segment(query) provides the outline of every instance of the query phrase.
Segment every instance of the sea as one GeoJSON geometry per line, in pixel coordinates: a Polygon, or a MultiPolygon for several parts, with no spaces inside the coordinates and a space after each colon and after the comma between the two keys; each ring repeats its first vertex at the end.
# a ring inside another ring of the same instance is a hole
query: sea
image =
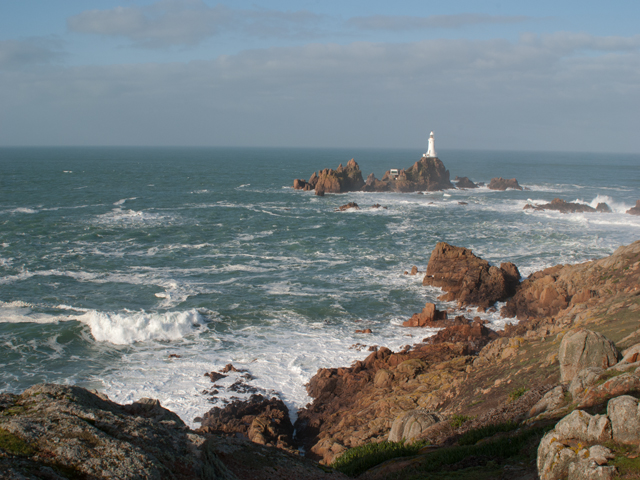
{"type": "Polygon", "coordinates": [[[640,154],[441,150],[439,156],[451,174],[487,184],[493,177],[516,178],[525,190],[492,191],[486,188],[415,193],[350,193],[320,196],[291,188],[295,178],[308,179],[313,172],[355,159],[365,176],[373,172],[378,179],[390,168],[408,168],[422,156],[418,149],[163,148],[61,147],[57,148],[0,148],[0,392],[19,392],[36,383],[53,382],[95,389],[124,404],[146,397],[157,398],[193,428],[210,408],[256,393],[280,397],[290,409],[292,418],[310,401],[304,386],[319,368],[346,366],[369,355],[373,346],[386,346],[395,350],[421,342],[435,330],[402,327],[402,323],[430,301],[455,313],[485,318],[496,331],[515,319],[502,319],[498,313],[460,312],[454,303],[438,302],[439,289],[422,286],[422,275],[405,275],[414,264],[423,273],[435,244],[442,241],[468,248],[491,263],[514,262],[524,276],[552,265],[577,263],[609,255],[618,247],[640,239],[640,217],[624,213],[640,199],[640,154]],[[568,214],[522,209],[528,203],[543,204],[556,198],[594,206],[605,201],[613,212],[568,214]],[[220,370],[230,363],[237,369],[214,382],[204,374],[220,370]],[[360,210],[337,211],[347,202],[357,202],[360,210]]]}

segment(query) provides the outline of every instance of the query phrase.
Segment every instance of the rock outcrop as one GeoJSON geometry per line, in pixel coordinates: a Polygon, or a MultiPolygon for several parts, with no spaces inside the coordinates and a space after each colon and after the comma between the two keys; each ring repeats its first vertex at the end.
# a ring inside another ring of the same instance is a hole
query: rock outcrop
{"type": "Polygon", "coordinates": [[[389,434],[388,441],[393,442],[399,442],[401,441],[410,442],[421,435],[430,427],[444,420],[443,416],[435,412],[431,412],[424,409],[417,409],[401,413],[394,421],[389,434]]]}
{"type": "Polygon", "coordinates": [[[573,316],[580,314],[590,305],[594,305],[618,293],[631,293],[640,291],[640,286],[636,281],[640,268],[640,240],[628,246],[619,248],[614,254],[607,258],[575,265],[557,265],[532,274],[517,286],[515,295],[509,299],[501,311],[502,317],[516,317],[520,320],[557,316],[562,311],[573,312],[573,316]]]}
{"type": "Polygon", "coordinates": [[[460,177],[456,176],[454,180],[455,184],[458,189],[471,189],[478,188],[478,186],[467,177],[460,177]]]}
{"type": "Polygon", "coordinates": [[[523,189],[515,178],[509,179],[505,179],[501,177],[492,178],[488,186],[489,189],[493,190],[497,190],[504,191],[508,189],[524,190],[523,189]]]}
{"type": "Polygon", "coordinates": [[[452,246],[446,243],[442,242],[437,244],[432,252],[423,281],[423,285],[429,285],[442,288],[447,293],[438,298],[445,301],[457,300],[460,306],[475,305],[486,308],[513,295],[520,279],[520,275],[516,266],[511,263],[503,263],[500,268],[491,265],[486,261],[474,255],[471,250],[465,248],[452,246]]]}
{"type": "Polygon", "coordinates": [[[279,449],[257,444],[242,438],[214,435],[190,430],[176,414],[162,407],[156,399],[142,399],[129,405],[116,404],[103,395],[78,387],[47,384],[33,385],[21,394],[0,394],[0,479],[16,480],[132,479],[136,478],[180,480],[202,479],[207,480],[297,480],[347,479],[341,473],[323,471],[315,462],[279,449]]]}
{"type": "MultiPolygon", "coordinates": [[[[409,320],[403,322],[403,326],[408,327],[430,327],[441,328],[446,326],[446,322],[442,322],[447,320],[447,312],[437,310],[435,304],[427,302],[422,311],[413,315],[409,320]]],[[[413,270],[412,271],[411,275],[414,275],[413,270]]]]}
{"type": "Polygon", "coordinates": [[[450,173],[439,158],[431,157],[424,157],[411,167],[405,170],[400,170],[398,177],[394,180],[390,179],[388,171],[382,179],[389,181],[390,189],[394,191],[403,192],[430,191],[437,191],[455,188],[450,181],[450,173]]]}
{"type": "Polygon", "coordinates": [[[280,399],[274,397],[269,399],[259,394],[255,394],[245,401],[236,400],[223,408],[215,407],[203,415],[203,420],[197,432],[204,433],[227,434],[241,434],[253,442],[258,444],[276,447],[295,452],[292,439],[293,427],[289,418],[288,409],[280,399]]]}
{"type": "Polygon", "coordinates": [[[640,200],[637,200],[636,205],[625,212],[628,214],[635,215],[640,215],[640,200]]]}
{"type": "Polygon", "coordinates": [[[341,163],[336,170],[330,169],[326,169],[322,170],[318,173],[318,177],[314,187],[316,192],[331,193],[342,193],[360,190],[365,184],[359,167],[355,160],[351,159],[344,168],[341,163]]]}
{"type": "Polygon", "coordinates": [[[600,212],[604,213],[611,212],[610,207],[605,203],[599,203],[596,209],[588,205],[571,202],[567,202],[556,197],[551,203],[540,205],[535,205],[529,204],[525,205],[524,209],[530,209],[538,211],[551,210],[563,213],[591,213],[600,212]]]}

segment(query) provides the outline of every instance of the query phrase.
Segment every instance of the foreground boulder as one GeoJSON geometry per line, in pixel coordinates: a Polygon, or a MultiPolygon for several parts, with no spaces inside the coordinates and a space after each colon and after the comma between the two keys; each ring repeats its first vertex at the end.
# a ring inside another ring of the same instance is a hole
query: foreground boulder
{"type": "Polygon", "coordinates": [[[509,179],[505,179],[501,177],[495,177],[497,178],[492,178],[488,186],[489,189],[493,190],[497,190],[504,191],[510,189],[523,190],[523,189],[515,178],[509,179]]]}
{"type": "Polygon", "coordinates": [[[605,369],[616,364],[618,360],[618,352],[613,342],[602,335],[598,333],[584,329],[580,329],[575,331],[571,331],[564,335],[560,346],[558,359],[559,359],[561,375],[561,381],[565,383],[571,382],[578,372],[589,367],[598,367],[605,369]]]}
{"type": "Polygon", "coordinates": [[[474,255],[471,250],[442,242],[437,244],[431,254],[423,284],[442,288],[447,293],[438,298],[445,301],[457,300],[461,306],[474,305],[486,308],[513,295],[520,279],[520,275],[516,266],[511,263],[503,263],[499,268],[491,265],[486,261],[474,255]]]}
{"type": "Polygon", "coordinates": [[[131,405],[118,405],[99,395],[78,387],[43,384],[26,389],[21,395],[1,394],[0,433],[13,439],[12,444],[21,446],[20,452],[3,442],[3,449],[8,448],[9,457],[0,457],[0,471],[17,474],[11,478],[26,478],[18,475],[22,471],[34,471],[34,478],[132,478],[177,479],[210,478],[231,479],[235,478],[213,453],[207,450],[206,438],[192,433],[177,415],[161,407],[157,400],[143,399],[131,405]],[[51,472],[48,477],[39,477],[37,472],[51,472]],[[50,474],[56,471],[66,476],[55,477],[50,474]]]}
{"type": "Polygon", "coordinates": [[[443,416],[435,412],[431,412],[424,409],[418,409],[401,413],[394,421],[389,434],[388,441],[393,442],[398,442],[403,441],[410,442],[421,435],[430,427],[444,420],[443,416]]]}

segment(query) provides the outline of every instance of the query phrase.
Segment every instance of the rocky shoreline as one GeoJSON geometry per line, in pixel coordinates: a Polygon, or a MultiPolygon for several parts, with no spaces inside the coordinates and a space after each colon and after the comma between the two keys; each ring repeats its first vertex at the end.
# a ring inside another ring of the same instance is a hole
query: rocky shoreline
{"type": "Polygon", "coordinates": [[[478,445],[529,438],[516,460],[503,453],[461,457],[456,463],[438,467],[439,478],[446,478],[446,472],[480,472],[476,478],[614,478],[637,478],[640,468],[633,455],[640,444],[640,416],[637,398],[640,392],[640,241],[619,249],[610,257],[574,265],[558,265],[533,274],[522,282],[517,267],[509,262],[494,267],[465,248],[439,243],[433,250],[422,284],[443,288],[442,301],[454,301],[469,314],[474,309],[487,310],[506,300],[500,315],[520,320],[499,332],[488,329],[479,318],[451,317],[431,303],[404,324],[442,328],[437,334],[396,353],[382,346],[349,367],[320,369],[306,387],[314,401],[299,412],[295,425],[291,426],[286,408],[278,399],[255,395],[247,402],[236,402],[204,414],[201,428],[194,431],[156,401],[144,398],[131,405],[117,405],[102,395],[76,387],[38,384],[19,395],[0,394],[0,467],[0,478],[329,478],[347,478],[327,467],[351,448],[387,441],[428,442],[431,446],[406,459],[367,468],[359,479],[420,478],[439,452],[461,452],[468,436],[491,430],[478,445]],[[296,454],[302,446],[308,458],[296,454]]]}

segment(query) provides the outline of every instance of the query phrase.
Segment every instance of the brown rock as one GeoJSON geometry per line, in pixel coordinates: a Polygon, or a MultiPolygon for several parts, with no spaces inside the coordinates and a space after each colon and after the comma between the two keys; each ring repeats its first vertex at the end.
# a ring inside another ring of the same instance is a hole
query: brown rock
{"type": "Polygon", "coordinates": [[[344,168],[341,163],[336,170],[329,169],[325,169],[319,172],[317,181],[315,187],[317,193],[320,190],[326,193],[342,193],[360,190],[365,184],[359,167],[355,160],[351,159],[344,168]]]}
{"type": "Polygon", "coordinates": [[[293,183],[293,188],[297,190],[301,190],[304,189],[307,184],[304,179],[295,179],[293,183]]]}
{"type": "Polygon", "coordinates": [[[355,329],[355,333],[370,334],[372,334],[373,333],[371,329],[367,328],[368,329],[356,330],[355,329]]]}
{"type": "Polygon", "coordinates": [[[418,270],[417,266],[412,266],[411,270],[410,275],[417,275],[418,271],[418,270]]]}
{"type": "Polygon", "coordinates": [[[456,177],[454,180],[455,184],[458,189],[469,189],[478,188],[478,186],[467,177],[456,177]]]}
{"type": "Polygon", "coordinates": [[[442,242],[437,244],[432,253],[429,262],[423,284],[442,288],[447,293],[438,298],[446,301],[457,300],[461,306],[474,305],[488,308],[497,301],[502,301],[514,294],[520,276],[516,266],[510,263],[504,264],[499,268],[491,265],[486,261],[474,255],[471,250],[453,246],[442,242]]]}
{"type": "Polygon", "coordinates": [[[435,304],[427,302],[421,313],[414,314],[409,320],[403,322],[403,326],[408,327],[443,327],[442,322],[447,320],[447,311],[440,311],[436,309],[435,304]]]}
{"type": "Polygon", "coordinates": [[[625,212],[628,214],[635,215],[640,215],[640,200],[637,200],[636,205],[625,212]]]}
{"type": "Polygon", "coordinates": [[[353,202],[348,202],[350,203],[341,206],[336,210],[343,211],[344,211],[352,208],[358,210],[359,210],[359,207],[357,203],[353,202]]]}
{"type": "Polygon", "coordinates": [[[499,190],[503,191],[509,189],[523,190],[523,189],[515,178],[509,179],[505,179],[501,177],[496,177],[491,180],[488,186],[489,189],[494,190],[499,190]]]}
{"type": "Polygon", "coordinates": [[[598,204],[599,210],[587,205],[569,202],[556,198],[550,203],[536,206],[529,204],[524,207],[524,209],[532,209],[538,211],[551,210],[563,213],[592,213],[597,211],[604,212],[609,212],[612,210],[605,204],[598,204]]]}
{"type": "Polygon", "coordinates": [[[559,359],[561,375],[561,380],[564,384],[570,382],[579,371],[589,367],[599,367],[605,369],[616,364],[618,360],[618,352],[613,342],[605,337],[601,334],[584,329],[571,331],[564,335],[559,350],[559,359]]]}

